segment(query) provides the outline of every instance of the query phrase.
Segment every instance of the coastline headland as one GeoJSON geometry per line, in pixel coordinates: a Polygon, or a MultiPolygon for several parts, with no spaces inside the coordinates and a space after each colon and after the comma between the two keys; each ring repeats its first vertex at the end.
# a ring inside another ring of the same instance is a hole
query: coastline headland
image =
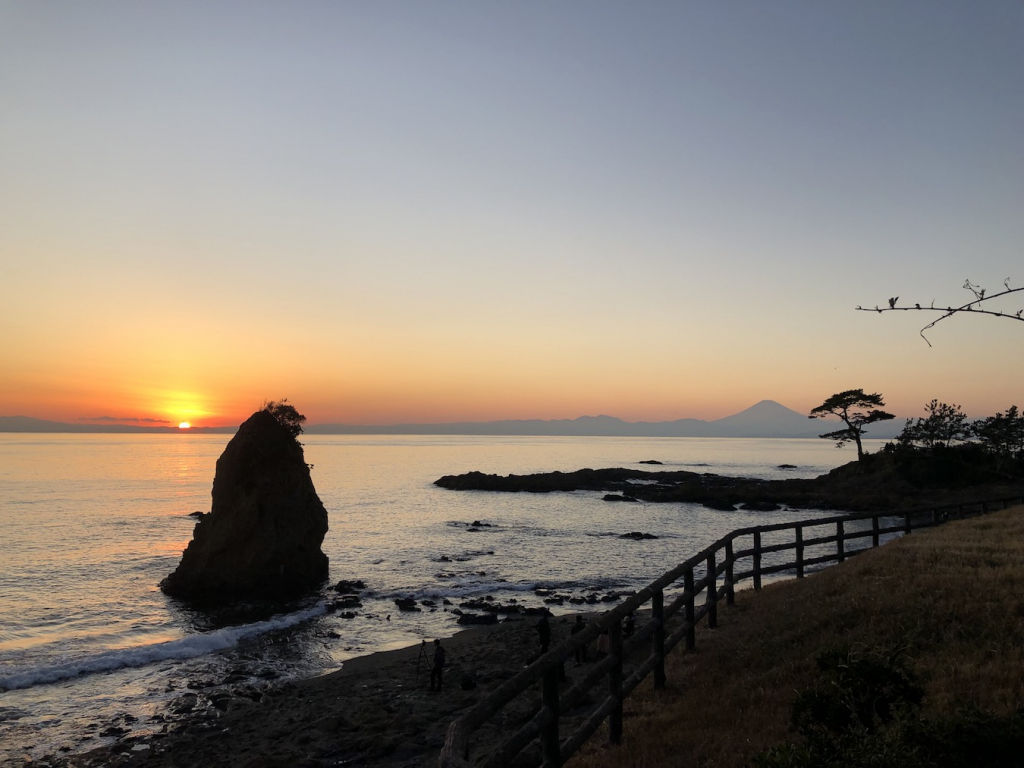
{"type": "Polygon", "coordinates": [[[695,503],[723,510],[739,508],[770,511],[785,505],[794,509],[829,509],[856,512],[895,511],[916,507],[962,503],[988,498],[1001,498],[1019,494],[1024,488],[1024,481],[1011,477],[970,485],[916,483],[906,477],[892,456],[879,453],[867,456],[866,461],[848,463],[816,478],[767,480],[683,471],[651,471],[629,468],[582,469],[572,472],[552,472],[505,476],[475,472],[440,477],[434,484],[445,489],[460,491],[519,492],[539,493],[595,491],[618,495],[608,501],[635,500],[654,503],[695,503]]]}

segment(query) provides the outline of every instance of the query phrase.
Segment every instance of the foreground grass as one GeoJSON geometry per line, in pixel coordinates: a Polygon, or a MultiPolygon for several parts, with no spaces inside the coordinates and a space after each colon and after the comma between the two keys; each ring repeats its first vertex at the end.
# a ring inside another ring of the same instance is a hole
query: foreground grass
{"type": "Polygon", "coordinates": [[[609,748],[600,732],[569,764],[573,768],[610,768],[614,766],[744,766],[764,750],[794,737],[789,725],[794,695],[819,680],[815,659],[827,649],[847,648],[866,653],[899,654],[925,690],[922,717],[943,717],[969,705],[1001,717],[1024,705],[1024,506],[1016,508],[919,532],[804,579],[767,585],[760,593],[740,591],[732,608],[720,608],[718,630],[699,629],[696,653],[686,654],[679,646],[667,660],[668,690],[654,691],[647,682],[625,702],[625,728],[622,746],[609,748]]]}

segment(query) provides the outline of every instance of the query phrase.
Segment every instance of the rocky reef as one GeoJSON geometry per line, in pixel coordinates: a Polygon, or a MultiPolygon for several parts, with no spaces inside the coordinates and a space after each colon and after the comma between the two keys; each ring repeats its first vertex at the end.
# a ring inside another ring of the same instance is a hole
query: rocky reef
{"type": "Polygon", "coordinates": [[[320,548],[328,527],[328,514],[316,492],[301,447],[290,430],[266,410],[260,410],[243,423],[216,463],[211,512],[200,518],[178,568],[160,583],[161,589],[170,596],[213,603],[239,598],[289,599],[318,586],[328,577],[328,559],[320,548]]]}
{"type": "Polygon", "coordinates": [[[829,509],[848,511],[897,511],[906,509],[1000,499],[1024,494],[1024,479],[1007,476],[977,473],[978,477],[961,478],[955,471],[959,465],[943,466],[927,472],[919,467],[920,457],[890,451],[866,455],[865,460],[844,465],[816,478],[802,479],[766,480],[681,471],[648,471],[622,467],[506,476],[476,472],[446,476],[435,481],[435,485],[446,489],[541,493],[584,491],[604,492],[606,501],[640,500],[646,502],[695,503],[719,510],[747,509],[770,511],[781,507],[829,509]]]}

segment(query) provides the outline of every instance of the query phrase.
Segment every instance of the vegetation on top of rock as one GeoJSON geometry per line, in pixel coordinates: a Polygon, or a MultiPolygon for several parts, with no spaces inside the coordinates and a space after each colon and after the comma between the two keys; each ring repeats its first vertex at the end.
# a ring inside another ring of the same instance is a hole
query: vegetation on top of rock
{"type": "Polygon", "coordinates": [[[949,448],[955,443],[969,443],[976,440],[985,452],[1013,459],[1024,459],[1024,415],[1021,415],[1016,405],[1011,406],[1006,412],[968,422],[959,405],[950,405],[933,400],[924,408],[928,416],[915,420],[908,420],[898,440],[901,445],[925,448],[930,451],[940,448],[949,448]]]}
{"type": "Polygon", "coordinates": [[[977,420],[971,426],[971,433],[987,451],[996,456],[1020,461],[1024,460],[1024,415],[1020,414],[1016,405],[1012,405],[1005,413],[998,413],[994,416],[977,420]]]}
{"type": "Polygon", "coordinates": [[[270,414],[280,423],[286,428],[293,438],[297,438],[299,434],[303,433],[302,423],[306,421],[306,416],[300,414],[294,406],[288,403],[287,398],[283,398],[277,401],[272,400],[264,402],[262,409],[270,414]]]}
{"type": "Polygon", "coordinates": [[[905,444],[920,444],[932,452],[936,447],[948,448],[954,441],[965,440],[971,433],[967,418],[958,405],[949,405],[933,399],[925,407],[927,417],[908,420],[898,440],[905,444]]]}
{"type": "Polygon", "coordinates": [[[968,422],[959,407],[932,400],[925,408],[927,417],[908,421],[896,443],[887,445],[884,451],[893,454],[902,474],[918,485],[961,485],[985,483],[1001,478],[1024,478],[1024,418],[1013,405],[1006,412],[968,422]]]}

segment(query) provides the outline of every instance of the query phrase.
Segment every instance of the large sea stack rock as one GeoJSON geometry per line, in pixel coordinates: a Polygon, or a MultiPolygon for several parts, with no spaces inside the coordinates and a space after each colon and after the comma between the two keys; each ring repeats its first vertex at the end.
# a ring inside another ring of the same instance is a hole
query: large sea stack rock
{"type": "Polygon", "coordinates": [[[298,595],[321,584],[328,576],[328,559],[320,548],[328,527],[328,515],[313,485],[300,443],[268,411],[259,411],[243,423],[218,460],[212,493],[212,512],[199,520],[178,568],[159,585],[167,595],[197,600],[216,601],[242,597],[284,599],[298,595]]]}

